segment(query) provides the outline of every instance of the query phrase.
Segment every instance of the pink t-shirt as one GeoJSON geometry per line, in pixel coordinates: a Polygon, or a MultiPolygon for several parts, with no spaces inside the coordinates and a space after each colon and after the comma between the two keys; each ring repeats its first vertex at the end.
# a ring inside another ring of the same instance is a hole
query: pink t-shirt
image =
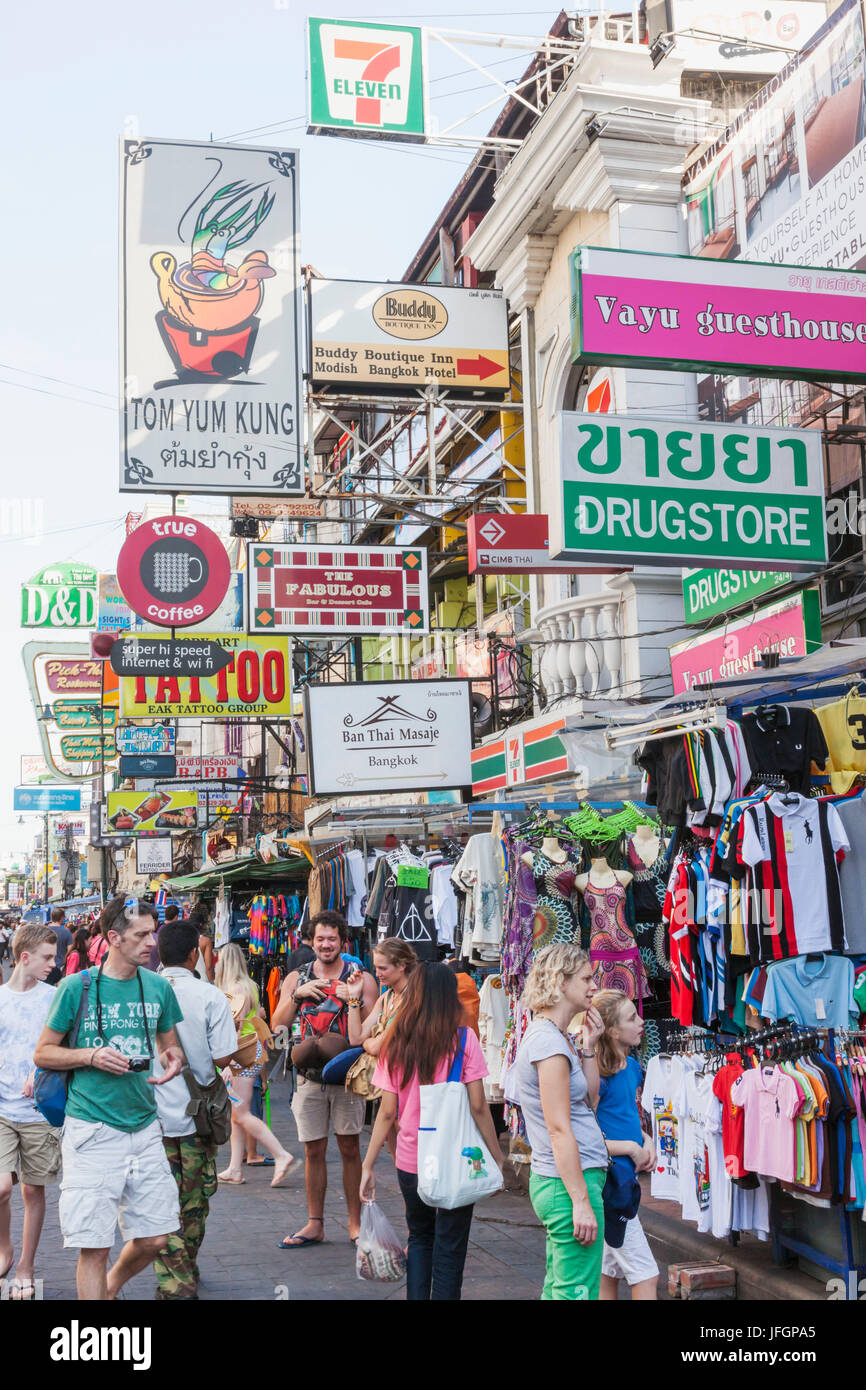
{"type": "Polygon", "coordinates": [[[774,1067],[759,1067],[745,1071],[735,1082],[731,1089],[731,1102],[744,1108],[744,1167],[751,1172],[785,1181],[796,1181],[796,1139],[794,1119],[804,1101],[798,1087],[791,1077],[774,1067]]]}
{"type": "MultiPolygon", "coordinates": [[[[416,1073],[407,1085],[400,1088],[391,1080],[386,1061],[381,1060],[377,1063],[372,1082],[382,1090],[397,1094],[398,1099],[398,1130],[396,1146],[396,1156],[397,1168],[405,1172],[418,1173],[418,1130],[420,1119],[420,1087],[416,1073]]],[[[465,1031],[465,1045],[461,1080],[465,1083],[482,1079],[488,1075],[479,1040],[473,1031],[467,1027],[465,1031]]],[[[447,1078],[453,1058],[446,1058],[438,1066],[434,1074],[434,1083],[444,1082],[447,1078]]]]}

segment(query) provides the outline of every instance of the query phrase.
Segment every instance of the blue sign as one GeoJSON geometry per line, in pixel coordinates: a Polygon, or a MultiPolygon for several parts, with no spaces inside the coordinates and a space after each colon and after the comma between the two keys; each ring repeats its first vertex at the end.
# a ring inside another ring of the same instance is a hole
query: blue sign
{"type": "Polygon", "coordinates": [[[120,757],[119,771],[121,778],[148,778],[159,777],[174,778],[176,774],[176,760],[174,756],[156,754],[152,755],[137,754],[120,757]]]}
{"type": "Polygon", "coordinates": [[[50,787],[49,786],[14,788],[13,807],[15,811],[45,812],[62,811],[82,811],[81,788],[50,787]]]}
{"type": "Polygon", "coordinates": [[[118,728],[115,732],[115,741],[120,754],[170,755],[175,753],[175,728],[170,725],[145,725],[137,724],[118,728]]]}

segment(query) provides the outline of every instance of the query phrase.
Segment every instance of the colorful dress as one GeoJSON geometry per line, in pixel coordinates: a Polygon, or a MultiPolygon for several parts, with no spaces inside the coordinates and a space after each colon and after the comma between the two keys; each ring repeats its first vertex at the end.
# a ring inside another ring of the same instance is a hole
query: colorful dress
{"type": "Polygon", "coordinates": [[[540,849],[533,853],[532,871],[537,893],[537,901],[533,925],[533,958],[538,951],[551,944],[572,943],[580,940],[576,914],[572,902],[579,865],[567,858],[562,862],[554,861],[540,849]]]}
{"type": "Polygon", "coordinates": [[[589,879],[583,895],[590,921],[589,953],[595,982],[599,988],[617,990],[636,1002],[642,1014],[642,998],[649,993],[645,970],[635,938],[626,921],[626,890],[618,880],[608,887],[596,887],[589,879]]]}
{"type": "Polygon", "coordinates": [[[653,864],[647,866],[630,837],[627,846],[626,867],[633,875],[631,890],[636,924],[634,932],[648,979],[667,980],[670,973],[670,963],[667,930],[662,921],[662,912],[670,870],[666,857],[661,848],[653,864]]]}

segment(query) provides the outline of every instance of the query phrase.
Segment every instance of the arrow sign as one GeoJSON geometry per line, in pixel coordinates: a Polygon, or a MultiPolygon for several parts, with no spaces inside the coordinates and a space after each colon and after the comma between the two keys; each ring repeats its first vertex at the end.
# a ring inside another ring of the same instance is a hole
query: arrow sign
{"type": "Polygon", "coordinates": [[[120,676],[152,675],[206,677],[214,675],[232,663],[232,654],[217,643],[207,639],[128,636],[119,638],[112,646],[109,659],[113,671],[120,676]]]}
{"type": "Polygon", "coordinates": [[[466,376],[476,376],[479,380],[483,380],[490,376],[500,374],[506,370],[503,366],[480,353],[474,358],[457,358],[456,365],[458,374],[466,376]]]}

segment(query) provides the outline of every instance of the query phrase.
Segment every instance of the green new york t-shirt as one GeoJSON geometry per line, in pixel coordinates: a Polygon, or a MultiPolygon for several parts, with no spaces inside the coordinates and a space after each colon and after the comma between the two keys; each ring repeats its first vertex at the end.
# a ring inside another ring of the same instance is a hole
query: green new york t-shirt
{"type": "MultiPolygon", "coordinates": [[[[132,1072],[116,1075],[88,1066],[71,1072],[66,1112],[71,1118],[104,1123],[126,1132],[137,1132],[158,1117],[154,1087],[146,1081],[150,1072],[132,1072]]],[[[98,1031],[96,971],[92,971],[87,1010],[78,1034],[77,1046],[91,1048],[108,1045],[131,1057],[149,1054],[141,1004],[141,992],[136,977],[126,980],[111,979],[103,971],[99,984],[103,1037],[98,1031]]],[[[152,1049],[156,1048],[156,1035],[172,1028],[183,1016],[173,989],[161,976],[143,968],[140,973],[152,1049]]],[[[81,972],[60,981],[45,1026],[65,1035],[74,1024],[83,988],[81,972]]]]}

